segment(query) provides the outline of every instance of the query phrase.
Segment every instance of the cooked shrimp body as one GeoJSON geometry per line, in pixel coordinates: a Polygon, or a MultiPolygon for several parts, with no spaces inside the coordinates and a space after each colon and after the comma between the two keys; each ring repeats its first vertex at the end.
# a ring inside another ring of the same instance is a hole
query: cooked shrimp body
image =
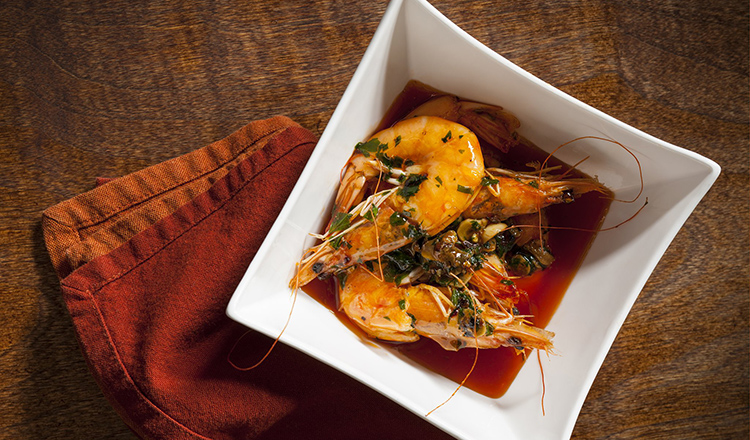
{"type": "Polygon", "coordinates": [[[359,144],[345,169],[340,189],[336,198],[332,222],[321,244],[309,251],[299,267],[298,278],[289,283],[303,285],[315,277],[344,269],[354,264],[373,259],[410,242],[420,234],[435,234],[453,222],[470,204],[479,191],[484,173],[484,162],[477,137],[464,126],[441,118],[425,116],[405,120],[377,133],[365,143],[359,144]],[[364,199],[364,190],[369,185],[379,189],[383,179],[391,186],[364,199]]]}
{"type": "Polygon", "coordinates": [[[607,195],[607,189],[593,178],[577,178],[565,180],[551,180],[530,175],[521,174],[494,168],[487,170],[497,182],[481,188],[477,196],[467,210],[462,215],[467,218],[480,219],[485,218],[499,221],[519,215],[534,213],[547,206],[560,203],[571,203],[576,197],[593,190],[607,195]]]}
{"type": "Polygon", "coordinates": [[[510,311],[480,302],[474,292],[468,289],[451,292],[446,288],[440,288],[424,284],[403,287],[384,281],[360,266],[349,272],[339,293],[340,307],[352,321],[370,336],[387,341],[412,342],[423,336],[435,340],[445,349],[453,351],[466,347],[493,348],[504,346],[514,347],[520,350],[531,348],[551,350],[553,333],[529,325],[522,317],[514,316],[510,311]]]}
{"type": "Polygon", "coordinates": [[[443,95],[431,99],[418,107],[408,114],[404,119],[416,116],[438,116],[464,125],[494,147],[504,152],[508,152],[513,145],[517,144],[519,136],[516,131],[520,126],[519,120],[511,113],[498,106],[463,100],[451,95],[443,95]]]}
{"type": "Polygon", "coordinates": [[[458,207],[468,204],[479,186],[484,175],[484,162],[477,138],[470,130],[460,124],[438,117],[427,116],[406,119],[374,135],[353,154],[345,168],[343,179],[336,198],[335,210],[346,213],[362,196],[362,190],[368,182],[372,184],[380,177],[403,188],[417,182],[418,191],[400,191],[388,200],[394,209],[400,212],[410,213],[412,222],[419,223],[428,233],[439,231],[461,213],[458,207]],[[380,143],[378,152],[363,147],[375,141],[380,143]],[[452,218],[447,220],[443,210],[452,218]]]}

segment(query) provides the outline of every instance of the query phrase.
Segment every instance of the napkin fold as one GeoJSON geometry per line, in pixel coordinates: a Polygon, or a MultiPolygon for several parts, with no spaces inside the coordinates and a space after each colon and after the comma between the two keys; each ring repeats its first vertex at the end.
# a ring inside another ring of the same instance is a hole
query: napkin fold
{"type": "Polygon", "coordinates": [[[48,252],[61,282],[61,291],[89,369],[110,403],[137,436],[150,439],[228,439],[351,438],[364,439],[449,438],[446,434],[367,387],[300,352],[280,344],[256,370],[240,371],[228,363],[250,366],[262,357],[273,341],[225,317],[225,306],[286,200],[317,141],[311,133],[289,119],[281,116],[251,123],[222,140],[185,155],[120,178],[100,180],[97,188],[45,210],[42,222],[48,252]]]}

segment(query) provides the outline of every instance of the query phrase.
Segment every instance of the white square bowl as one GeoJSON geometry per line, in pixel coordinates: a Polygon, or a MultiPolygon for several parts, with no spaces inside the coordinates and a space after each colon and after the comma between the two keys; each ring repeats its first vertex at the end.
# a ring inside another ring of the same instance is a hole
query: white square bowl
{"type": "MultiPolygon", "coordinates": [[[[557,334],[554,340],[557,356],[543,358],[546,388],[544,417],[540,408],[541,380],[537,362],[527,362],[503,398],[493,399],[464,388],[448,403],[426,419],[459,438],[552,439],[569,438],[587,393],[630,308],[674,236],[721,172],[714,162],[636,130],[567,95],[527,73],[479,43],[422,0],[392,0],[373,39],[291,195],[229,303],[227,313],[232,318],[275,339],[281,332],[292,304],[292,291],[286,286],[303,251],[315,242],[307,233],[321,231],[339,182],[339,174],[356,144],[371,135],[395,97],[411,78],[464,98],[500,105],[514,113],[521,121],[520,133],[546,151],[574,138],[593,135],[613,139],[629,147],[641,163],[648,206],[633,220],[614,230],[599,234],[547,328],[557,334]]],[[[354,377],[422,417],[446,399],[457,384],[422,367],[395,351],[365,343],[315,300],[301,292],[282,341],[354,377]]],[[[579,169],[598,178],[621,199],[631,198],[641,189],[638,167],[630,154],[610,143],[586,139],[563,149],[557,157],[571,164],[588,155],[592,156],[579,169]]],[[[603,226],[614,225],[630,217],[639,206],[614,202],[603,226]]]]}

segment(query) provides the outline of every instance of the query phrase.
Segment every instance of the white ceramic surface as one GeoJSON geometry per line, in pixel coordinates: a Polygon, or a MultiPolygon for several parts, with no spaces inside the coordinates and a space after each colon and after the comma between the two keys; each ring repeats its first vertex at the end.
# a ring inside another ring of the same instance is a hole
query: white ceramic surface
{"type": "MultiPolygon", "coordinates": [[[[612,231],[599,234],[548,327],[557,334],[554,341],[558,356],[543,359],[546,386],[545,417],[540,410],[541,384],[538,363],[527,362],[505,396],[494,400],[464,388],[448,403],[426,419],[461,439],[569,439],[588,390],[628,312],[657,263],[682,225],[721,172],[714,162],[636,130],[568,96],[517,67],[479,43],[422,0],[392,0],[360,64],[289,199],[229,303],[228,316],[273,338],[282,331],[293,298],[287,284],[304,249],[315,243],[307,233],[320,230],[330,208],[342,168],[356,143],[371,134],[396,96],[410,79],[416,79],[437,88],[467,98],[501,105],[514,113],[522,122],[520,133],[547,151],[578,136],[594,135],[616,140],[628,146],[641,162],[648,206],[635,219],[612,231]]],[[[298,297],[291,321],[281,341],[347,373],[423,417],[454,391],[456,384],[415,364],[395,351],[364,343],[327,310],[302,292],[298,297]]],[[[571,164],[588,154],[592,157],[579,168],[598,178],[621,198],[633,197],[639,190],[638,168],[629,154],[605,141],[581,141],[562,151],[557,156],[571,164]]],[[[613,203],[604,227],[629,218],[640,205],[613,203]]]]}

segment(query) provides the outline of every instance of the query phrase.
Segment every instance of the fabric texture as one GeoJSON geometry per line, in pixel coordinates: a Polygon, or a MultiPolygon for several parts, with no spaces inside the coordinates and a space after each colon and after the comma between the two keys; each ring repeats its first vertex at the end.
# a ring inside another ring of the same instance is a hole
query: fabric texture
{"type": "Polygon", "coordinates": [[[273,341],[227,318],[224,308],[289,194],[314,147],[316,137],[285,116],[252,123],[223,140],[186,155],[120,178],[98,180],[101,186],[48,209],[43,216],[43,229],[50,257],[61,280],[62,293],[91,373],[117,412],[138,437],[153,439],[419,438],[448,438],[445,434],[365,386],[281,343],[258,368],[248,371],[236,370],[227,360],[229,353],[234,364],[250,366],[263,356],[273,341]]]}

